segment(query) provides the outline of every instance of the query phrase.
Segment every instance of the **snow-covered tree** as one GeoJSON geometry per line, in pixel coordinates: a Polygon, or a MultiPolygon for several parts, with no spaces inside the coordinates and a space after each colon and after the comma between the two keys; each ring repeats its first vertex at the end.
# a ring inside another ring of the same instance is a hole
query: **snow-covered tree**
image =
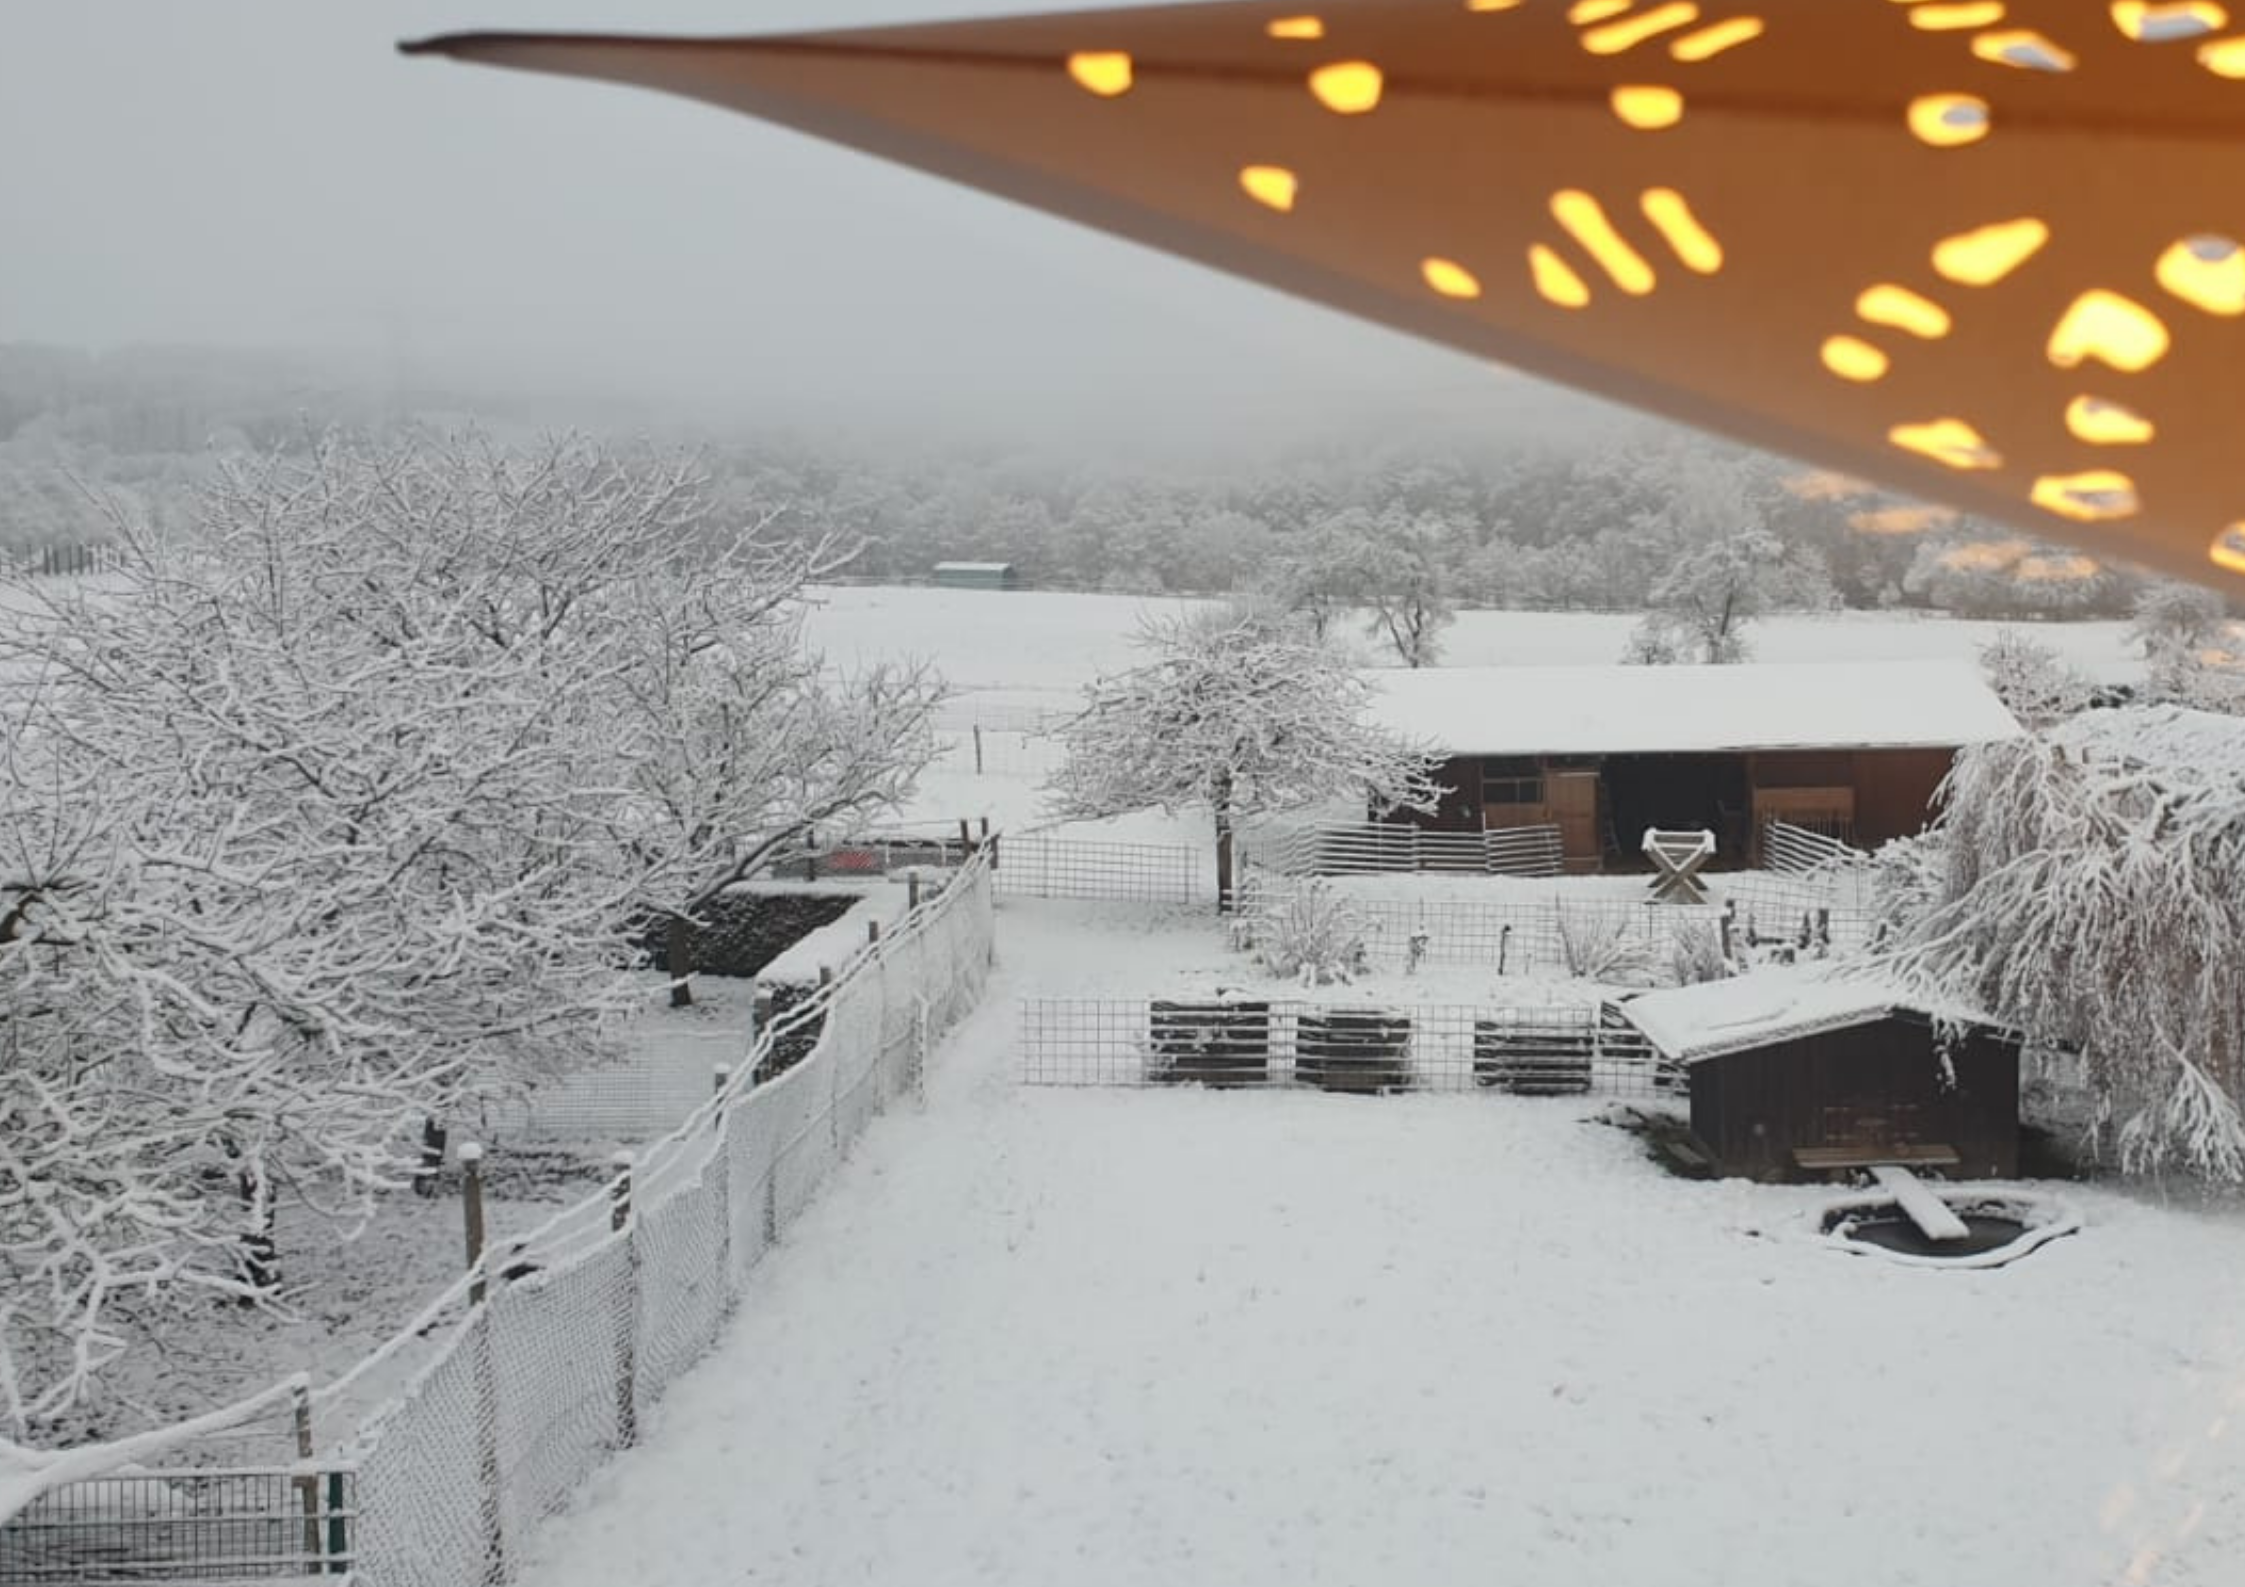
{"type": "Polygon", "coordinates": [[[1374,636],[1384,639],[1406,668],[1430,667],[1437,661],[1442,631],[1456,621],[1448,567],[1449,547],[1458,537],[1456,529],[1439,519],[1392,510],[1380,516],[1374,538],[1367,547],[1362,595],[1370,610],[1367,627],[1374,636]]]}
{"type": "Polygon", "coordinates": [[[1983,673],[1994,692],[2021,723],[2031,727],[2043,727],[2090,707],[2095,691],[2089,680],[2067,662],[2052,647],[2006,629],[1980,648],[1979,659],[1983,673]]]}
{"type": "Polygon", "coordinates": [[[100,588],[25,591],[0,649],[13,690],[0,779],[0,1416],[18,1428],[67,1404],[125,1338],[194,1291],[256,1295],[274,1280],[263,1246],[276,1199],[291,1195],[350,1219],[403,1174],[420,1121],[603,1057],[612,1016],[635,1001],[627,970],[648,914],[691,912],[753,855],[809,820],[873,808],[903,792],[924,751],[931,685],[912,669],[836,681],[801,651],[797,629],[804,582],[837,564],[832,543],[786,546],[712,521],[694,468],[563,440],[519,456],[474,439],[371,449],[328,443],[307,458],[226,469],[189,531],[159,536],[119,523],[126,565],[100,588]]]}
{"type": "Polygon", "coordinates": [[[1880,953],[1892,969],[2020,1028],[2036,1046],[2078,1048],[2097,1093],[2097,1141],[2132,1173],[2177,1167],[2223,1182],[2245,1181],[2245,974],[2238,973],[2237,944],[2245,939],[2245,723],[2171,707],[2086,711],[2022,740],[1971,748],[1959,756],[1936,832],[1885,869],[1881,894],[1891,925],[1880,953]]]}
{"type": "Polygon", "coordinates": [[[2148,584],[2137,599],[2129,637],[2139,644],[2147,664],[2145,699],[2234,715],[2245,715],[2245,624],[2232,622],[2226,603],[2213,590],[2173,580],[2148,584]]]}
{"type": "Polygon", "coordinates": [[[1359,799],[1371,810],[1431,810],[1441,791],[1430,778],[1437,757],[1365,721],[1371,691],[1365,681],[1303,622],[1268,606],[1233,606],[1145,624],[1138,643],[1153,659],[1091,685],[1087,707],[1060,730],[1066,757],[1048,787],[1050,803],[1061,819],[1096,819],[1148,808],[1207,807],[1214,817],[1219,908],[1232,907],[1234,826],[1241,818],[1293,809],[1335,798],[1359,799]]]}
{"type": "Polygon", "coordinates": [[[1745,660],[1751,652],[1744,631],[1757,618],[1779,607],[1825,608],[1837,602],[1829,580],[1815,560],[1795,552],[1765,530],[1753,527],[1685,552],[1652,587],[1649,612],[1632,635],[1622,660],[1640,665],[1679,662],[1732,663],[1745,660]]]}

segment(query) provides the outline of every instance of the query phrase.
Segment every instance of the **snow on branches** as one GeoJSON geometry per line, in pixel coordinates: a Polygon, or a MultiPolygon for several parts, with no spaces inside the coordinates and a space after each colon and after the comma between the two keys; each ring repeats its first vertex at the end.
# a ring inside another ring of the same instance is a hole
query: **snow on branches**
{"type": "Polygon", "coordinates": [[[2082,712],[2027,739],[1967,749],[1950,777],[1943,821],[1889,897],[1901,913],[1882,953],[1905,976],[1978,1004],[2046,1046],[2079,1048],[2096,1094],[2097,1140],[2130,1173],[2179,1168],[2221,1182],[2245,1182],[2245,981],[2235,955],[2245,936],[2245,724],[2223,717],[2166,706],[2082,712]]]}
{"type": "Polygon", "coordinates": [[[1375,810],[1432,808],[1440,793],[1431,776],[1437,758],[1365,721],[1371,690],[1338,653],[1299,620],[1263,606],[1234,606],[1145,623],[1139,642],[1151,661],[1091,685],[1087,707],[1060,731],[1067,755],[1047,790],[1060,819],[1094,819],[1142,809],[1205,805],[1216,819],[1220,903],[1230,905],[1232,829],[1239,818],[1289,810],[1336,798],[1360,800],[1375,810]]]}
{"type": "Polygon", "coordinates": [[[0,1423],[20,1430],[68,1406],[106,1359],[192,1293],[261,1297],[274,1281],[268,1242],[275,1199],[298,1196],[349,1222],[400,1176],[419,1123],[596,1060],[610,1050],[611,1020],[636,1000],[626,969],[648,916],[691,911],[796,827],[900,798],[922,762],[936,686],[911,668],[835,680],[799,644],[803,586],[843,560],[834,544],[796,545],[713,523],[696,472],[678,461],[618,458],[572,440],[513,455],[473,439],[378,448],[341,445],[222,472],[190,532],[156,537],[121,523],[122,571],[94,587],[45,586],[0,639],[10,694],[0,761],[0,1423]]]}

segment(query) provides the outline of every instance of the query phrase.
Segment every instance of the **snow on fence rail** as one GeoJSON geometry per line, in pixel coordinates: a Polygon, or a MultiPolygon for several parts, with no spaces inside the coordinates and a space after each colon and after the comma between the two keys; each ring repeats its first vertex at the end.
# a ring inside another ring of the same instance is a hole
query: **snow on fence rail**
{"type": "Polygon", "coordinates": [[[1020,1080],[1030,1085],[1123,1087],[1193,1084],[1222,1088],[1297,1086],[1350,1093],[1494,1091],[1522,1095],[1664,1096],[1682,1093],[1684,1071],[1660,1058],[1612,1004],[1422,1005],[1228,998],[1105,1000],[1025,998],[1020,1001],[1020,1080]]]}
{"type": "Polygon", "coordinates": [[[1550,825],[1466,832],[1439,832],[1402,824],[1325,825],[1276,821],[1256,823],[1243,837],[1243,847],[1255,864],[1281,874],[1300,876],[1406,872],[1478,873],[1523,876],[1558,876],[1564,869],[1559,828],[1550,825]]]}
{"type": "Polygon", "coordinates": [[[1867,864],[1870,856],[1835,836],[1773,818],[1763,825],[1763,864],[1771,871],[1806,874],[1859,869],[1867,864]]]}
{"type": "MultiPolygon", "coordinates": [[[[333,1557],[348,1560],[357,1587],[457,1587],[513,1581],[528,1534],[615,1451],[636,1441],[639,1412],[708,1348],[773,1242],[794,1222],[871,1119],[918,1086],[929,1046],[978,1001],[992,953],[991,867],[988,853],[976,853],[915,913],[847,963],[834,981],[765,1030],[728,1079],[689,1119],[623,1167],[602,1192],[563,1210],[533,1233],[490,1250],[397,1335],[309,1397],[310,1416],[340,1414],[361,1378],[419,1361],[406,1390],[366,1418],[346,1441],[355,1499],[333,1557]]],[[[237,1407],[251,1432],[269,1436],[268,1391],[237,1407]]],[[[65,1512],[91,1472],[39,1501],[65,1512]]],[[[0,1488],[0,1525],[20,1525],[0,1488]]],[[[197,1419],[217,1433],[229,1412],[197,1419]]]]}

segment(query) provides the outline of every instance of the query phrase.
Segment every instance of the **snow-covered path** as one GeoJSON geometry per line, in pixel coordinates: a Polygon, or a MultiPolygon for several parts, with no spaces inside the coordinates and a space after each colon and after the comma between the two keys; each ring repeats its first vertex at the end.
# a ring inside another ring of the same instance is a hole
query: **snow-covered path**
{"type": "Polygon", "coordinates": [[[1972,1584],[2236,1583],[2245,1553],[2245,1229],[2235,1220],[2082,1190],[2091,1228],[1998,1273],[1927,1273],[1829,1252],[1799,1232],[1807,1192],[1675,1182],[1584,1106],[1496,1098],[1023,1092],[1009,1078],[1015,995],[1048,987],[1082,951],[1066,906],[1014,905],[1000,916],[1002,968],[982,1008],[935,1060],[926,1109],[881,1121],[772,1259],[718,1350],[644,1420],[644,1439],[538,1539],[522,1579],[541,1587],[712,1587],[735,1583],[1028,1587],[1445,1587],[1466,1583],[1972,1584]]]}

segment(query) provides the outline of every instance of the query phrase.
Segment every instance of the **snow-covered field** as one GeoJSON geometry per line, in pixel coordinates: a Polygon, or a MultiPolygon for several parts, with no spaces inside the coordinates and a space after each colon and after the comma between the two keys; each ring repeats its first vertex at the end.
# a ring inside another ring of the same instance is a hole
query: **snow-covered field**
{"type": "Polygon", "coordinates": [[[2233,1209],[2067,1185],[2087,1228],[1997,1272],[1926,1272],[1833,1250],[1807,1230],[1819,1191],[1671,1179],[1595,1104],[1496,1098],[1038,1091],[1013,1084],[1014,997],[1068,986],[1099,953],[1143,956],[1089,905],[1009,903],[1000,909],[1000,976],[932,1065],[925,1112],[883,1120],[766,1267],[721,1346],[646,1419],[643,1439],[535,1542],[523,1578],[545,1587],[713,1584],[1397,1584],[1856,1583],[2047,1587],[2116,1583],[2235,1584],[2245,1555],[2245,1224],[2233,1209]]]}
{"type": "MultiPolygon", "coordinates": [[[[1094,676],[1134,664],[1132,642],[1142,617],[1188,610],[1195,602],[1167,597],[847,586],[824,589],[809,624],[810,639],[839,664],[914,654],[934,659],[956,687],[1029,704],[1052,704],[1051,694],[1073,691],[1094,676]]],[[[2126,625],[2118,622],[2010,625],[1925,615],[1845,612],[1772,617],[1747,630],[1755,659],[1770,662],[1973,659],[1981,645],[2007,628],[2028,633],[2100,678],[2126,678],[2141,669],[2124,640],[2126,625]]],[[[1636,614],[1467,611],[1442,636],[1441,662],[1449,666],[1604,664],[1619,660],[1636,614]]],[[[1368,664],[1389,665],[1393,658],[1352,634],[1368,664]]]]}

